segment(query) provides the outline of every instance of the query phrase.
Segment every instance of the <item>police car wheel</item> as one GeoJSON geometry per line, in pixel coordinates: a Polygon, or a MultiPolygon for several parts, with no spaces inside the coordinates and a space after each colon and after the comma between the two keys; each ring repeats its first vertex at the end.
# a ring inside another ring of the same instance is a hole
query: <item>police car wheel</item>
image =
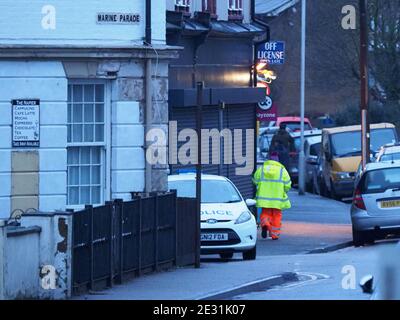
{"type": "Polygon", "coordinates": [[[243,260],[255,260],[256,258],[256,247],[253,248],[253,249],[246,251],[245,251],[241,254],[243,254],[243,260]]]}
{"type": "Polygon", "coordinates": [[[233,257],[233,253],[220,253],[221,260],[222,259],[232,259],[233,257]]]}

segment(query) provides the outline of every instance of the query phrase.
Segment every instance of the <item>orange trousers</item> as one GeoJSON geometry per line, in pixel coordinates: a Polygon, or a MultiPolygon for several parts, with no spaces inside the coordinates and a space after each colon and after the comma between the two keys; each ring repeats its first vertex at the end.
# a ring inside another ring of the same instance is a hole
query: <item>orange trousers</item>
{"type": "Polygon", "coordinates": [[[261,227],[263,228],[267,228],[272,239],[279,239],[282,223],[281,224],[282,218],[282,211],[278,209],[264,208],[262,210],[261,217],[260,222],[261,220],[261,227]]]}

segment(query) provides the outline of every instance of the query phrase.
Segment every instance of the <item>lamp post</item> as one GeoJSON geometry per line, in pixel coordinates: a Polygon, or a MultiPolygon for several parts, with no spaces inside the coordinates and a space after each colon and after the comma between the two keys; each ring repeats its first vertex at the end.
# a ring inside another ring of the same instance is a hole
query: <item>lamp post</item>
{"type": "Polygon", "coordinates": [[[203,119],[202,118],[203,98],[204,82],[201,81],[196,83],[197,89],[197,98],[196,121],[196,130],[198,138],[197,153],[196,176],[196,198],[197,202],[196,204],[197,208],[196,223],[196,250],[195,267],[200,269],[200,263],[201,231],[200,233],[201,225],[200,219],[201,213],[201,191],[202,187],[201,182],[202,167],[201,158],[202,143],[201,136],[201,132],[203,119]]]}
{"type": "Polygon", "coordinates": [[[360,67],[361,89],[360,91],[361,95],[361,102],[360,106],[361,116],[361,130],[362,162],[362,166],[364,170],[366,166],[370,159],[370,128],[368,116],[369,95],[368,74],[368,27],[367,10],[368,0],[359,0],[360,14],[360,67]]]}
{"type": "Polygon", "coordinates": [[[306,16],[307,0],[302,0],[301,36],[301,88],[300,97],[301,135],[301,142],[299,156],[299,195],[305,195],[305,160],[304,145],[305,141],[304,137],[304,133],[305,103],[305,78],[306,56],[306,16]]]}

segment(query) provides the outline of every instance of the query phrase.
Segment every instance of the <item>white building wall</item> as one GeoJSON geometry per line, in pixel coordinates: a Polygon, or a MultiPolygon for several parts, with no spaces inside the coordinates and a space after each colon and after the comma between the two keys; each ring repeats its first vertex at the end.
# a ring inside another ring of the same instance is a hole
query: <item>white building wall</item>
{"type": "MultiPolygon", "coordinates": [[[[145,32],[145,0],[115,0],[111,1],[97,0],[74,1],[58,0],[0,0],[0,10],[2,17],[0,21],[0,43],[10,42],[19,43],[45,43],[51,40],[61,40],[64,44],[72,41],[86,41],[91,40],[93,44],[103,44],[108,41],[136,41],[141,45],[145,32]],[[96,13],[135,13],[140,14],[141,22],[137,24],[96,24],[96,13]],[[54,29],[45,27],[48,19],[55,17],[54,29]]],[[[165,44],[165,0],[152,0],[152,25],[154,42],[165,44]]]]}
{"type": "Polygon", "coordinates": [[[143,191],[145,183],[145,157],[143,148],[144,138],[144,127],[140,121],[140,105],[138,101],[116,101],[114,100],[112,104],[112,135],[111,142],[112,146],[111,163],[111,190],[113,199],[120,198],[118,199],[130,200],[131,196],[130,192],[135,191],[143,191]]]}
{"type": "Polygon", "coordinates": [[[246,23],[251,23],[251,0],[243,0],[243,14],[244,18],[243,22],[246,23]]]}
{"type": "Polygon", "coordinates": [[[176,0],[166,0],[166,10],[172,11],[175,10],[175,4],[176,0]]]}
{"type": "MultiPolygon", "coordinates": [[[[217,10],[218,20],[228,20],[228,14],[229,0],[217,0],[217,10]]],[[[251,23],[251,0],[243,0],[243,12],[244,18],[243,22],[247,23],[251,23]]],[[[191,3],[190,11],[193,17],[194,12],[202,11],[202,6],[203,0],[192,0],[191,3]]],[[[175,11],[175,6],[176,0],[166,0],[166,9],[171,11],[175,11]]]]}
{"type": "Polygon", "coordinates": [[[50,211],[56,209],[65,209],[66,197],[66,152],[67,130],[66,124],[67,120],[67,82],[63,67],[61,62],[29,61],[0,61],[0,182],[0,217],[9,216],[11,208],[10,200],[11,190],[11,151],[23,151],[28,149],[11,148],[11,100],[25,98],[40,99],[40,146],[39,153],[40,157],[39,166],[39,209],[43,211],[50,211]]]}
{"type": "Polygon", "coordinates": [[[38,285],[40,281],[38,269],[39,265],[39,231],[22,236],[14,237],[9,237],[5,239],[5,256],[4,277],[4,299],[38,299],[38,285]]]}

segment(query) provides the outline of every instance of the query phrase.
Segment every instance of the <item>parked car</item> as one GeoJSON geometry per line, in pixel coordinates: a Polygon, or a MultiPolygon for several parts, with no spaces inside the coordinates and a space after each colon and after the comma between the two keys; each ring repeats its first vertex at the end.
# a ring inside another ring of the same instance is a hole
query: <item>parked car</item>
{"type": "MultiPolygon", "coordinates": [[[[333,198],[339,200],[345,197],[351,197],[354,191],[354,184],[356,172],[361,160],[361,125],[356,126],[352,126],[323,129],[322,138],[322,167],[324,183],[324,187],[328,194],[333,198]]],[[[389,123],[371,124],[371,151],[375,153],[383,145],[390,143],[397,143],[398,139],[395,126],[389,123]]]]}
{"type": "Polygon", "coordinates": [[[321,136],[316,136],[308,137],[305,141],[304,150],[305,148],[306,169],[306,173],[305,178],[306,188],[309,192],[313,192],[313,173],[315,168],[318,164],[318,157],[320,153],[321,145],[321,136]]]}
{"type": "Polygon", "coordinates": [[[400,160],[400,144],[391,144],[383,146],[382,146],[378,153],[376,155],[376,162],[391,161],[400,160]]]}
{"type": "MultiPolygon", "coordinates": [[[[289,173],[293,183],[297,184],[298,180],[299,168],[298,170],[299,164],[299,156],[301,145],[301,133],[299,132],[292,132],[291,135],[293,137],[294,141],[295,148],[295,152],[290,153],[289,167],[288,170],[289,173]]],[[[317,129],[313,129],[315,130],[308,130],[304,132],[304,136],[306,140],[307,139],[313,137],[321,137],[322,131],[317,129]]]]}
{"type": "Polygon", "coordinates": [[[373,243],[375,240],[382,239],[389,235],[400,235],[400,161],[392,161],[394,162],[369,163],[362,173],[354,193],[351,209],[351,216],[353,231],[353,241],[355,246],[360,246],[366,243],[373,243]]]}
{"type": "Polygon", "coordinates": [[[257,164],[260,165],[266,161],[268,159],[271,142],[274,135],[279,129],[279,127],[263,127],[265,128],[260,128],[259,132],[257,149],[257,164]]]}
{"type": "MultiPolygon", "coordinates": [[[[202,175],[201,180],[202,185],[201,204],[201,254],[220,254],[221,258],[226,259],[232,258],[235,252],[242,252],[243,260],[252,260],[256,259],[257,224],[254,215],[250,212],[249,207],[255,206],[256,202],[251,199],[245,201],[236,187],[230,180],[222,176],[208,175],[202,175]]],[[[177,190],[178,197],[185,197],[194,198],[196,191],[196,175],[192,173],[185,173],[187,174],[172,175],[168,177],[168,186],[170,190],[177,190]]]]}
{"type": "Polygon", "coordinates": [[[317,158],[315,166],[312,167],[312,192],[318,195],[324,196],[328,196],[326,191],[325,189],[325,185],[323,182],[322,161],[322,157],[321,153],[320,153],[317,158]]]}
{"type": "MultiPolygon", "coordinates": [[[[278,127],[282,124],[284,124],[293,132],[302,130],[301,129],[301,118],[299,117],[278,117],[277,119],[276,126],[278,127]]],[[[312,130],[313,128],[312,124],[308,118],[304,118],[304,129],[305,131],[312,130]]]]}

